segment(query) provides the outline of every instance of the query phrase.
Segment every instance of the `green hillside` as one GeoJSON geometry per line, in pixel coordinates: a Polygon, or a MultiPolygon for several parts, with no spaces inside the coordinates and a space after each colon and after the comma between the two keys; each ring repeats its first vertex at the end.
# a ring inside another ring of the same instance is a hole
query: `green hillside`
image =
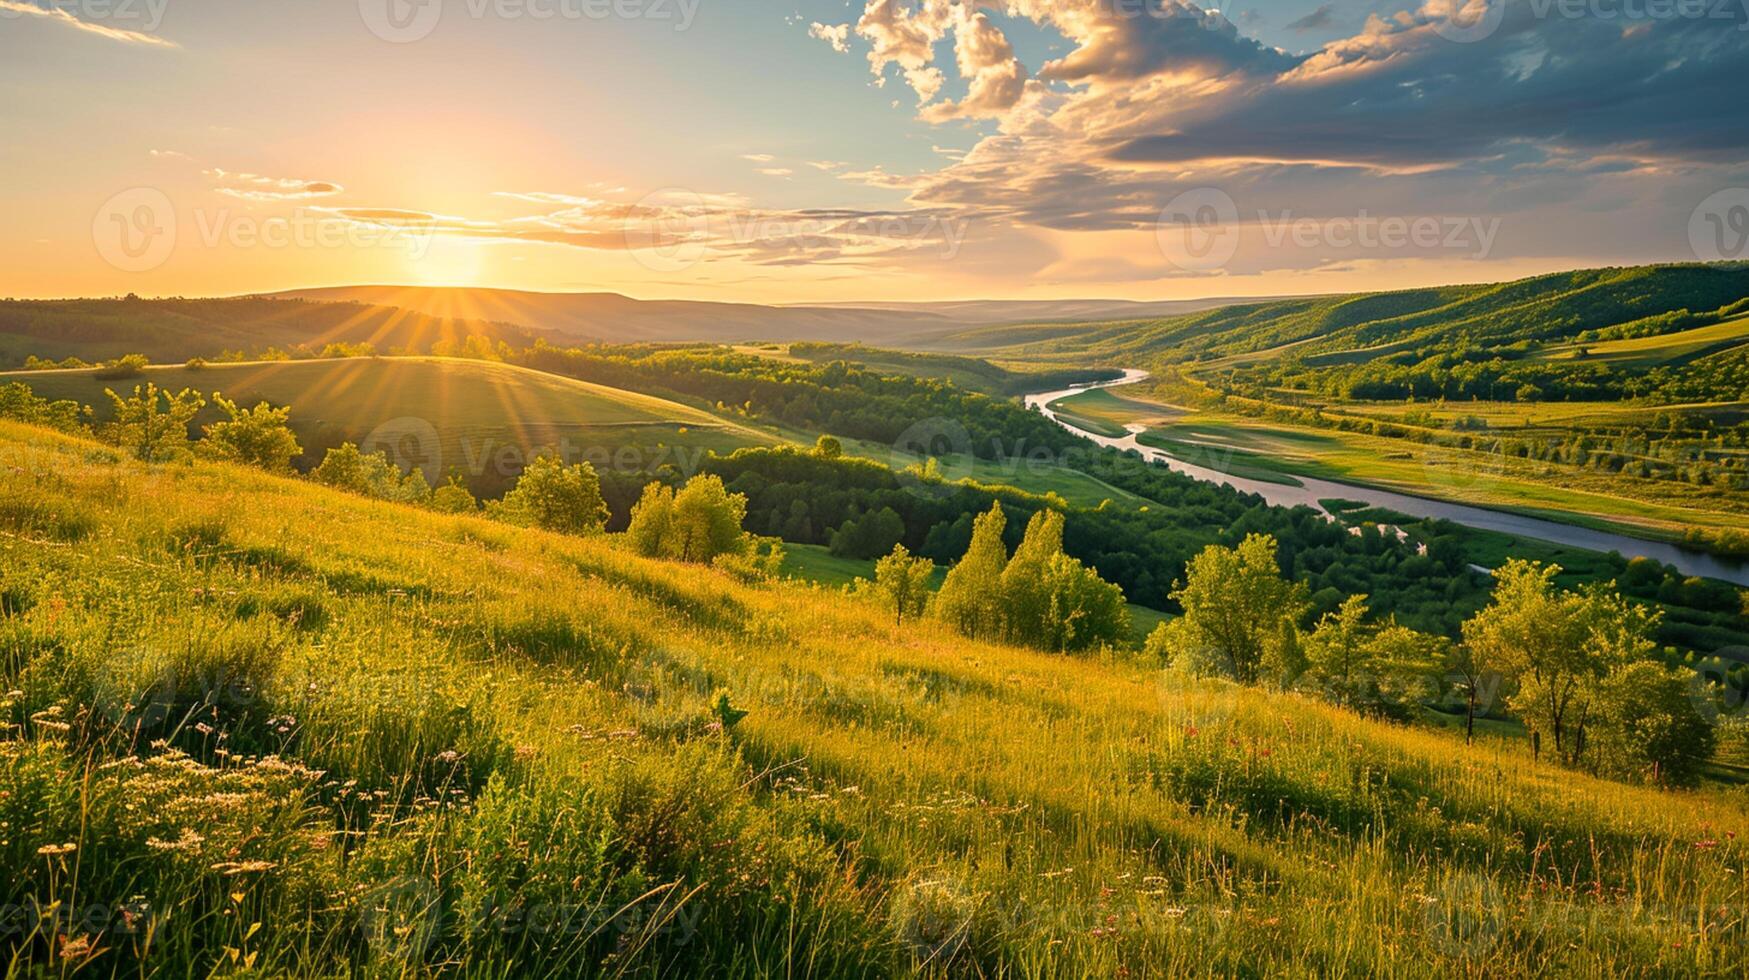
{"type": "Polygon", "coordinates": [[[29,955],[84,975],[655,976],[1259,976],[1742,975],[1749,822],[1740,794],[1636,788],[1533,762],[1521,744],[1375,722],[1312,700],[1163,672],[1119,655],[1078,659],[968,641],[815,587],[742,584],[722,572],[631,557],[612,537],[569,538],[373,501],[215,463],[146,467],[95,443],[0,422],[0,654],[6,727],[0,734],[0,864],[10,905],[52,925],[17,935],[29,955]]]}
{"type": "Polygon", "coordinates": [[[329,344],[370,345],[382,353],[405,351],[424,353],[447,348],[459,349],[471,337],[523,347],[540,334],[518,326],[468,319],[438,317],[391,307],[259,298],[150,300],[130,297],[124,299],[0,300],[0,368],[21,366],[28,355],[56,362],[71,357],[94,363],[138,352],[156,361],[182,361],[195,357],[211,359],[230,351],[249,357],[273,348],[319,350],[329,344]]]}
{"type": "MultiPolygon", "coordinates": [[[[478,494],[498,496],[520,470],[520,460],[544,448],[563,448],[569,458],[594,458],[600,469],[654,469],[662,464],[693,465],[698,453],[780,441],[764,433],[672,401],[505,364],[456,358],[355,358],[147,368],[139,378],[105,381],[90,371],[21,372],[0,377],[27,383],[43,398],[72,400],[97,407],[100,421],[110,409],[105,387],[125,393],[145,381],[173,390],[189,387],[249,405],[261,400],[293,407],[291,422],[305,449],[303,468],[319,463],[326,449],[345,441],[391,450],[404,465],[419,465],[434,484],[454,469],[462,470],[478,494]]],[[[201,421],[219,417],[210,406],[201,421]]]]}

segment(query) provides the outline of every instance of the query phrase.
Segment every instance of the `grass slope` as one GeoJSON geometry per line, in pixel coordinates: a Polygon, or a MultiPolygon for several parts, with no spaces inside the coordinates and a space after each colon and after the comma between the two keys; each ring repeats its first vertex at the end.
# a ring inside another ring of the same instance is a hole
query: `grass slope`
{"type": "Polygon", "coordinates": [[[809,587],[741,585],[717,572],[634,559],[608,539],[573,539],[407,509],[216,464],[143,467],[93,443],[0,423],[0,561],[6,593],[0,636],[8,726],[0,736],[0,869],[8,903],[120,904],[127,916],[60,918],[17,941],[26,961],[106,975],[189,976],[249,967],[257,974],[547,976],[1322,976],[1743,975],[1749,819],[1740,797],[1631,788],[1532,763],[1515,745],[1373,723],[1303,699],[1178,678],[1120,661],[1070,659],[972,643],[809,587]],[[726,735],[712,727],[709,700],[722,687],[748,715],[726,735]]]}
{"type": "Polygon", "coordinates": [[[440,317],[393,308],[352,303],[317,303],[249,297],[232,299],[147,299],[0,300],[0,366],[21,365],[28,355],[59,361],[71,355],[93,363],[136,352],[155,360],[180,362],[193,357],[211,358],[230,350],[256,355],[271,346],[286,349],[301,346],[320,348],[329,343],[371,344],[384,354],[399,349],[427,352],[436,344],[459,345],[471,335],[520,347],[532,342],[539,332],[483,319],[440,317]]]}
{"type": "Polygon", "coordinates": [[[668,400],[503,364],[471,360],[409,357],[266,362],[185,367],[152,367],[137,379],[103,381],[88,371],[25,372],[0,376],[0,381],[23,380],[44,398],[73,400],[96,406],[102,419],[109,410],[105,387],[125,393],[145,381],[170,389],[190,387],[249,405],[261,400],[292,407],[291,421],[305,447],[304,466],[319,462],[326,449],[345,441],[377,444],[424,468],[431,479],[460,466],[479,492],[495,494],[520,471],[519,461],[529,453],[555,446],[568,447],[568,458],[593,458],[598,467],[613,465],[616,452],[637,452],[637,464],[671,462],[684,466],[706,448],[722,452],[778,440],[756,430],[668,400]]]}

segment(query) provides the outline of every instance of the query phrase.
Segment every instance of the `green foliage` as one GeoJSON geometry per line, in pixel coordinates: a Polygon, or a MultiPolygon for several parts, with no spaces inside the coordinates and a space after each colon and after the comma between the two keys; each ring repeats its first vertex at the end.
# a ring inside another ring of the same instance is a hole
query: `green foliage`
{"type": "Polygon", "coordinates": [[[1007,565],[1008,553],[1002,538],[1007,519],[1000,504],[992,504],[990,509],[975,519],[969,546],[962,558],[950,568],[933,604],[933,614],[966,636],[983,639],[998,639],[1006,629],[1001,587],[1002,575],[1007,565]]]}
{"type": "Polygon", "coordinates": [[[253,409],[243,409],[214,391],[213,402],[227,414],[228,420],[206,426],[202,447],[219,458],[255,466],[274,472],[290,472],[292,459],[300,455],[303,451],[288,424],[290,406],[275,408],[265,402],[258,403],[253,409]]]}
{"type": "Polygon", "coordinates": [[[913,558],[902,544],[894,545],[892,552],[878,561],[875,568],[874,592],[884,608],[893,610],[895,624],[922,616],[930,597],[929,581],[933,574],[935,566],[928,558],[913,558]]]}
{"type": "Polygon", "coordinates": [[[814,449],[815,454],[825,459],[837,459],[843,455],[843,448],[841,442],[836,438],[830,435],[822,434],[816,441],[814,449]]]}
{"type": "Polygon", "coordinates": [[[429,503],[432,509],[443,513],[458,514],[473,513],[479,509],[479,502],[469,490],[460,474],[452,474],[445,484],[433,491],[429,503]]]}
{"type": "Polygon", "coordinates": [[[1309,607],[1304,585],[1283,580],[1276,559],[1276,540],[1266,535],[1252,534],[1233,549],[1210,545],[1188,564],[1185,579],[1171,595],[1185,611],[1181,618],[1156,628],[1161,635],[1150,647],[1165,654],[1166,663],[1177,664],[1197,674],[1229,676],[1248,684],[1267,679],[1282,683],[1292,679],[1285,676],[1284,625],[1297,624],[1309,607]]]}
{"type": "MultiPolygon", "coordinates": [[[[647,485],[637,505],[633,508],[626,538],[637,553],[687,562],[710,563],[724,556],[749,556],[756,546],[753,538],[741,529],[746,507],[744,495],[727,492],[720,478],[706,473],[691,478],[679,492],[657,482],[647,485]]],[[[765,564],[781,563],[781,551],[772,551],[765,564]]]]}
{"type": "Polygon", "coordinates": [[[1364,596],[1348,597],[1337,612],[1326,614],[1302,643],[1306,667],[1297,682],[1334,703],[1365,713],[1407,721],[1417,715],[1422,704],[1440,693],[1433,681],[1447,660],[1446,644],[1442,640],[1387,621],[1381,624],[1367,622],[1368,611],[1364,596]]]}
{"type": "Polygon", "coordinates": [[[150,383],[135,387],[131,397],[123,398],[110,389],[104,389],[113,404],[113,416],[101,429],[106,438],[143,461],[160,462],[185,457],[189,451],[188,429],[195,416],[205,405],[205,399],[190,388],[173,394],[150,383]]]}
{"type": "Polygon", "coordinates": [[[1690,785],[1698,779],[1702,767],[1713,754],[1716,739],[1713,727],[1696,709],[1696,680],[1692,674],[1645,660],[1618,668],[1602,681],[1597,697],[1596,716],[1589,729],[1595,732],[1589,754],[1596,770],[1618,777],[1671,785],[1690,785]]]}
{"type": "Polygon", "coordinates": [[[888,553],[904,539],[906,528],[903,519],[898,512],[888,506],[855,518],[848,519],[831,535],[830,552],[840,557],[872,559],[888,553]]]}
{"type": "Polygon", "coordinates": [[[94,372],[94,377],[103,380],[120,380],[138,377],[150,363],[145,355],[132,353],[107,361],[94,372]]]}
{"type": "Polygon", "coordinates": [[[363,454],[354,443],[348,442],[327,451],[323,460],[310,474],[312,479],[324,485],[379,499],[403,502],[420,503],[426,501],[430,492],[422,471],[416,468],[403,475],[384,453],[363,454]]]}
{"type": "Polygon", "coordinates": [[[36,396],[30,386],[21,382],[0,383],[0,418],[72,432],[84,429],[82,419],[86,413],[83,407],[71,400],[50,401],[36,396]]]}
{"type": "Polygon", "coordinates": [[[555,455],[543,455],[532,460],[524,470],[513,489],[489,510],[496,516],[509,522],[570,534],[592,534],[600,532],[608,517],[608,509],[601,495],[600,482],[592,465],[586,461],[567,466],[555,455]]]}

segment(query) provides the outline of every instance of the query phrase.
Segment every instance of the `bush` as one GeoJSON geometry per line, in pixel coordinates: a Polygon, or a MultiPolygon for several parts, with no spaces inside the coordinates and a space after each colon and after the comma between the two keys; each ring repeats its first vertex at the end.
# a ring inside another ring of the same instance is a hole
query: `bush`
{"type": "Polygon", "coordinates": [[[206,426],[203,446],[215,457],[258,467],[277,473],[291,472],[291,460],[302,453],[302,448],[288,425],[289,407],[275,408],[263,401],[252,409],[244,410],[215,391],[213,402],[228,414],[229,420],[206,426]]]}
{"type": "Polygon", "coordinates": [[[647,486],[632,513],[626,539],[639,554],[688,562],[711,563],[723,555],[750,555],[756,542],[742,528],[747,498],[741,493],[728,493],[721,479],[714,475],[694,476],[678,493],[655,482],[647,486]]]}
{"type": "Polygon", "coordinates": [[[160,462],[186,456],[189,451],[188,427],[196,415],[206,404],[204,398],[190,388],[173,394],[150,383],[135,387],[132,397],[123,398],[110,389],[104,389],[114,406],[113,418],[103,427],[103,433],[109,441],[131,452],[141,461],[160,462]]]}
{"type": "Polygon", "coordinates": [[[329,450],[321,463],[310,473],[313,480],[324,485],[380,499],[418,503],[427,499],[431,495],[422,471],[416,468],[403,475],[384,453],[363,454],[353,442],[329,450]]]}
{"type": "Polygon", "coordinates": [[[94,372],[94,377],[103,380],[117,380],[128,379],[140,376],[150,362],[143,354],[129,354],[106,362],[94,372]]]}
{"type": "Polygon", "coordinates": [[[495,516],[513,523],[557,532],[583,535],[601,532],[609,514],[601,494],[599,478],[588,461],[566,467],[556,456],[542,455],[533,460],[524,470],[513,489],[492,510],[495,516]]]}

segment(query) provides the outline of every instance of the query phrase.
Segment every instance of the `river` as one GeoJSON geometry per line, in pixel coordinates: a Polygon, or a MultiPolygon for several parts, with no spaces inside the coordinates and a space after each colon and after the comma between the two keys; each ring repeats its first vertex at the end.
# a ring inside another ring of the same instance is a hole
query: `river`
{"type": "Polygon", "coordinates": [[[1025,396],[1025,404],[1072,431],[1100,445],[1133,452],[1189,476],[1260,496],[1272,504],[1288,507],[1303,505],[1327,512],[1319,501],[1326,499],[1352,500],[1421,518],[1441,518],[1475,528],[1523,536],[1557,544],[1600,552],[1616,551],[1627,557],[1643,556],[1673,566],[1685,574],[1712,578],[1749,586],[1749,566],[1673,545],[1554,521],[1365,486],[1301,476],[1288,477],[1294,483],[1278,483],[1241,477],[1184,461],[1157,448],[1140,444],[1137,437],[1147,427],[1132,423],[1126,436],[1115,438],[1090,433],[1063,420],[1048,406],[1055,401],[1087,390],[1132,384],[1148,378],[1148,372],[1128,368],[1122,378],[1025,396]]]}

